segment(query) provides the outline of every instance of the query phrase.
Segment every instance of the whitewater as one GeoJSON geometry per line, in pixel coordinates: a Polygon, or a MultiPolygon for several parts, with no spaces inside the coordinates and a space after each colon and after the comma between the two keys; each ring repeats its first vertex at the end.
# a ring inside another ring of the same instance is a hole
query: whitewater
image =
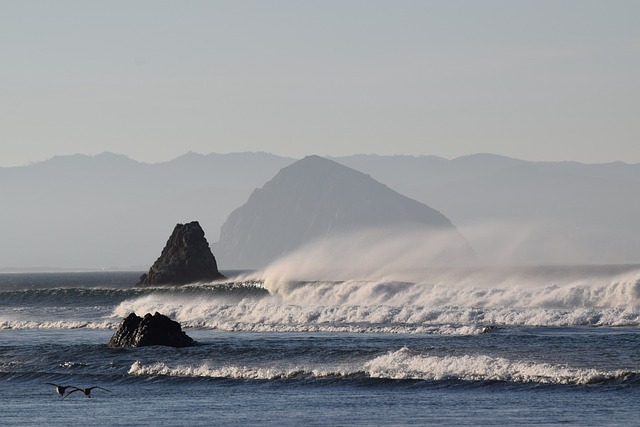
{"type": "Polygon", "coordinates": [[[581,266],[437,268],[395,276],[352,276],[353,272],[291,275],[276,264],[272,270],[227,273],[228,280],[175,287],[139,288],[132,286],[141,272],[97,272],[0,274],[0,370],[3,425],[47,425],[53,416],[89,417],[98,425],[424,425],[493,425],[516,424],[635,425],[639,419],[640,367],[640,266],[581,266]],[[159,312],[177,320],[198,345],[184,349],[159,347],[112,349],[105,346],[122,319],[132,312],[140,314],[159,312]],[[101,387],[90,400],[78,394],[61,401],[48,383],[101,387]]]}

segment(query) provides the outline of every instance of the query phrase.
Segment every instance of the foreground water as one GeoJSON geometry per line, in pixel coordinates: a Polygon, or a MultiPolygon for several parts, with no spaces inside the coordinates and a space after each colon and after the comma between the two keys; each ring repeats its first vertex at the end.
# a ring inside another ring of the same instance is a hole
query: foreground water
{"type": "Polygon", "coordinates": [[[133,289],[138,273],[53,273],[0,275],[0,414],[3,425],[46,425],[80,421],[98,425],[551,425],[640,425],[640,269],[633,266],[517,270],[517,274],[461,272],[430,277],[427,283],[357,280],[289,282],[250,277],[178,288],[133,289]],[[121,319],[132,311],[141,314],[158,311],[180,321],[199,345],[182,349],[159,347],[112,349],[105,346],[121,319]],[[90,399],[77,392],[62,400],[48,383],[95,388],[90,399]]]}

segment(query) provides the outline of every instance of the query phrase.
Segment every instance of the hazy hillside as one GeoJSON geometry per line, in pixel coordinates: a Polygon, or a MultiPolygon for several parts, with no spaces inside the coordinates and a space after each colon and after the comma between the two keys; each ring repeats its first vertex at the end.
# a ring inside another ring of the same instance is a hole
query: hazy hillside
{"type": "Polygon", "coordinates": [[[245,202],[251,191],[269,179],[281,168],[294,160],[261,153],[249,153],[206,156],[190,153],[166,163],[146,164],[137,162],[120,155],[107,153],[93,157],[81,155],[63,156],[24,167],[0,168],[0,196],[3,202],[0,217],[0,268],[17,267],[107,268],[111,266],[148,268],[158,256],[175,224],[198,219],[211,243],[217,240],[220,226],[231,211],[245,202]]]}
{"type": "MultiPolygon", "coordinates": [[[[391,227],[409,229],[412,233],[428,231],[454,230],[453,225],[443,214],[419,202],[401,195],[363,173],[318,156],[308,156],[284,168],[260,189],[255,190],[244,205],[234,211],[223,225],[219,242],[213,248],[221,264],[235,268],[261,268],[280,257],[316,239],[343,235],[360,231],[368,234],[391,227]]],[[[456,243],[467,250],[467,256],[471,251],[456,232],[456,243]]]]}
{"type": "MultiPolygon", "coordinates": [[[[231,212],[246,202],[254,189],[261,187],[281,169],[296,160],[260,153],[198,155],[191,153],[169,162],[154,164],[139,163],[126,157],[109,153],[92,157],[82,155],[62,156],[24,167],[0,168],[0,237],[0,267],[86,267],[90,268],[139,266],[146,270],[158,256],[168,234],[178,222],[198,220],[204,229],[209,242],[217,242],[220,228],[231,212]]],[[[369,175],[394,190],[446,214],[486,262],[501,260],[523,263],[640,263],[640,165],[619,163],[589,165],[574,163],[536,163],[489,155],[476,155],[450,160],[429,156],[420,157],[360,155],[333,159],[344,165],[369,175]]]]}
{"type": "Polygon", "coordinates": [[[421,201],[428,200],[430,205],[446,213],[478,252],[483,254],[488,262],[551,263],[640,263],[640,207],[640,165],[620,163],[598,164],[528,162],[494,155],[479,154],[450,160],[435,157],[379,156],[352,156],[338,159],[341,163],[366,173],[403,194],[421,201]]]}

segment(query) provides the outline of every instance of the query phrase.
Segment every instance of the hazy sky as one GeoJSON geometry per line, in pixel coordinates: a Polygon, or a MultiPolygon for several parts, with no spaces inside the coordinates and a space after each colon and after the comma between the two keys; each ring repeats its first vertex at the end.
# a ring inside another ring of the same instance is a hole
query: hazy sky
{"type": "Polygon", "coordinates": [[[591,0],[347,1],[134,1],[17,1],[0,0],[0,166],[23,165],[59,154],[117,152],[145,162],[167,161],[188,151],[210,152],[265,151],[298,158],[308,154],[346,155],[357,153],[436,155],[450,158],[482,151],[530,160],[575,160],[590,163],[618,160],[640,164],[640,1],[591,0]]]}

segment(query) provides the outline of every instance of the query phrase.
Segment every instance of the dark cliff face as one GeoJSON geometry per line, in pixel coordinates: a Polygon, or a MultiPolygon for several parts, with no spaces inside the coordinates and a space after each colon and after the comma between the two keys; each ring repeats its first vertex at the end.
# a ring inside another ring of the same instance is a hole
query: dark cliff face
{"type": "Polygon", "coordinates": [[[221,229],[220,241],[214,246],[219,257],[230,268],[260,268],[272,261],[314,240],[361,230],[404,227],[419,230],[430,230],[434,231],[455,230],[454,226],[443,214],[428,206],[398,193],[367,175],[328,159],[317,156],[308,156],[283,169],[260,189],[255,190],[246,203],[231,214],[221,229]]]}
{"type": "Polygon", "coordinates": [[[147,274],[142,275],[138,285],[177,285],[205,281],[210,281],[225,278],[218,270],[216,259],[210,249],[201,227],[197,221],[176,225],[160,256],[152,266],[147,274]]]}

